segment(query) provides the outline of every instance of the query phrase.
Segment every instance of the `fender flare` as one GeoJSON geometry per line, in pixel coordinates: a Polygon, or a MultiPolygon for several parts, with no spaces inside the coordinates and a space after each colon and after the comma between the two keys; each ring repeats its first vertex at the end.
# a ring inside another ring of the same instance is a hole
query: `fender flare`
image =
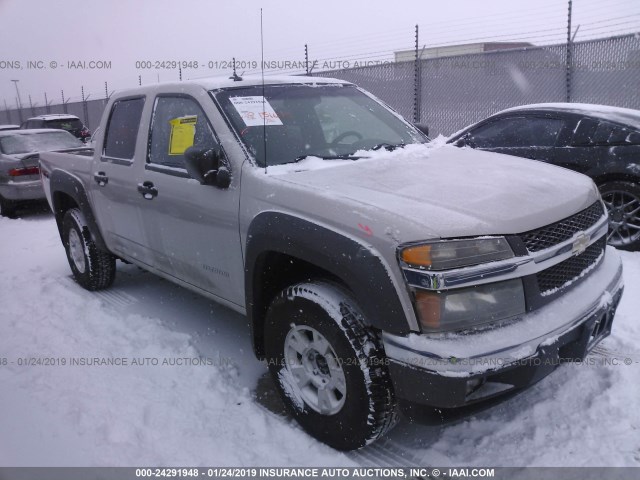
{"type": "Polygon", "coordinates": [[[73,199],[84,216],[87,225],[95,243],[98,248],[105,251],[109,251],[101,234],[84,186],[82,182],[76,177],[62,170],[55,169],[50,176],[50,186],[52,207],[55,215],[59,230],[61,230],[61,224],[63,215],[65,210],[63,205],[60,204],[59,197],[55,194],[62,193],[73,199]]]}
{"type": "Polygon", "coordinates": [[[375,328],[398,335],[408,334],[411,330],[402,303],[386,266],[374,252],[352,239],[342,234],[311,222],[291,215],[278,212],[265,212],[258,215],[252,222],[248,230],[245,258],[245,290],[247,313],[252,330],[256,352],[260,356],[261,348],[258,343],[268,299],[262,298],[262,287],[259,280],[261,272],[265,269],[264,253],[278,253],[301,260],[325,271],[338,279],[353,293],[369,324],[375,328]]]}

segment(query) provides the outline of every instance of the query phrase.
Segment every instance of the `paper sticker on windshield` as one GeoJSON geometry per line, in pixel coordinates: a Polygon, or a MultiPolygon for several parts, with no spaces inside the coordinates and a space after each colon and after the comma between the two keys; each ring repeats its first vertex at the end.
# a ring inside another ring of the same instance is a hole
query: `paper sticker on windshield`
{"type": "Polygon", "coordinates": [[[171,128],[169,146],[169,155],[180,155],[184,154],[185,150],[193,145],[197,120],[197,116],[185,116],[173,119],[169,121],[171,128]]]}
{"type": "Polygon", "coordinates": [[[244,97],[230,97],[230,101],[242,118],[246,126],[279,125],[283,125],[277,114],[267,100],[262,96],[248,96],[244,97]]]}

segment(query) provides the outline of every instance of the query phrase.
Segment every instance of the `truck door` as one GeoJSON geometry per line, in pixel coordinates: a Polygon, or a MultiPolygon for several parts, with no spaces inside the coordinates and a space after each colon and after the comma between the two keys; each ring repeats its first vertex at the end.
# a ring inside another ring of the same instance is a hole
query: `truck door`
{"type": "Polygon", "coordinates": [[[225,189],[210,185],[203,185],[190,177],[185,167],[184,151],[191,146],[208,148],[219,144],[213,129],[201,105],[191,96],[161,94],[156,98],[153,107],[147,157],[140,184],[139,203],[143,218],[145,243],[151,246],[154,266],[162,272],[223,299],[239,305],[244,304],[244,270],[241,251],[238,220],[239,190],[239,171],[235,176],[230,187],[225,189]]]}
{"type": "Polygon", "coordinates": [[[90,188],[95,212],[101,231],[109,249],[116,254],[126,258],[149,264],[151,259],[144,245],[142,221],[138,206],[140,198],[136,188],[144,162],[144,152],[139,152],[142,147],[138,141],[140,124],[145,103],[145,97],[135,97],[118,100],[112,105],[104,135],[100,160],[94,162],[90,188]],[[142,159],[134,162],[134,158],[142,159]]]}

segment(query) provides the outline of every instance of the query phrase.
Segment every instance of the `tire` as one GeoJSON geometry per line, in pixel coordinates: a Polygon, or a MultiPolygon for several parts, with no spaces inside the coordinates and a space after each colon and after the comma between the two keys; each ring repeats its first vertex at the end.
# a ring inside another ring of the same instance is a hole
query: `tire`
{"type": "Polygon", "coordinates": [[[336,285],[319,281],[298,284],[284,290],[275,298],[267,312],[265,328],[265,350],[271,375],[288,410],[306,432],[337,450],[354,450],[372,442],[391,430],[397,420],[396,401],[386,363],[386,359],[380,339],[373,329],[366,327],[359,309],[347,291],[336,285]]]}
{"type": "Polygon", "coordinates": [[[1,196],[0,197],[0,216],[8,217],[9,218],[13,218],[15,215],[16,206],[15,202],[8,200],[1,196]]]}
{"type": "Polygon", "coordinates": [[[63,241],[68,261],[76,281],[84,288],[91,291],[105,289],[112,285],[115,278],[116,268],[115,264],[116,258],[110,253],[99,249],[93,240],[83,215],[79,209],[75,208],[67,211],[63,219],[63,241]]]}
{"type": "Polygon", "coordinates": [[[640,249],[640,186],[630,182],[615,181],[602,184],[599,188],[609,214],[609,230],[607,239],[609,244],[620,249],[627,250],[636,250],[640,249]]]}

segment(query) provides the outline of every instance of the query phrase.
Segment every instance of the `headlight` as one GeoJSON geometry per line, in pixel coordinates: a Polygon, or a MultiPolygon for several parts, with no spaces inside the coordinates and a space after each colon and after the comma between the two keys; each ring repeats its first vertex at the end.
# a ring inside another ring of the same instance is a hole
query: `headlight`
{"type": "Polygon", "coordinates": [[[495,283],[454,290],[437,291],[415,290],[415,301],[416,309],[423,332],[438,332],[458,330],[513,317],[525,313],[525,297],[521,279],[514,279],[495,283]]]}
{"type": "Polygon", "coordinates": [[[515,255],[504,237],[494,237],[492,238],[468,239],[459,240],[439,241],[406,247],[400,251],[400,258],[407,266],[431,270],[443,270],[474,265],[511,258],[515,255]]]}

